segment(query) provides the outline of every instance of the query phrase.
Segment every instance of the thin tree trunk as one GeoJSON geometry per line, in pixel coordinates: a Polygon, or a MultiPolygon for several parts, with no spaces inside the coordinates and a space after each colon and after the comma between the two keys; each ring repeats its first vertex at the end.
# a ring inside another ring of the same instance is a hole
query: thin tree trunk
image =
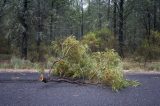
{"type": "MultiPolygon", "coordinates": [[[[50,34],[49,41],[51,41],[53,37],[53,14],[51,14],[50,17],[50,34]]],[[[51,8],[53,11],[53,2],[54,4],[53,0],[52,1],[51,8]]]]}
{"type": "Polygon", "coordinates": [[[38,61],[40,61],[40,56],[41,58],[40,51],[41,39],[42,27],[41,23],[42,25],[41,20],[41,11],[40,4],[41,6],[40,0],[38,0],[38,29],[37,42],[36,41],[37,45],[37,49],[38,57],[38,61]]]}
{"type": "Polygon", "coordinates": [[[7,0],[4,0],[2,5],[0,9],[0,20],[3,15],[4,15],[3,10],[6,4],[7,0]]]}
{"type": "Polygon", "coordinates": [[[154,16],[154,30],[156,31],[157,30],[156,26],[157,28],[156,22],[157,24],[157,9],[156,0],[152,1],[154,2],[154,10],[153,14],[154,16]]]}
{"type": "Polygon", "coordinates": [[[108,5],[107,18],[109,22],[110,19],[110,0],[108,0],[108,5]]]}
{"type": "Polygon", "coordinates": [[[124,25],[123,20],[124,22],[123,17],[124,9],[123,11],[124,7],[123,9],[124,1],[125,0],[120,0],[119,3],[119,53],[121,57],[124,57],[123,48],[124,44],[123,33],[123,23],[124,25]]]}
{"type": "Polygon", "coordinates": [[[51,41],[53,37],[53,15],[51,15],[50,18],[51,18],[50,21],[50,34],[49,41],[51,41]]]}
{"type": "Polygon", "coordinates": [[[151,15],[149,9],[147,9],[147,13],[148,23],[148,33],[147,36],[148,34],[147,38],[149,43],[150,44],[149,40],[150,42],[151,30],[151,15]]]}
{"type": "Polygon", "coordinates": [[[28,30],[28,26],[26,22],[26,13],[28,9],[28,2],[29,1],[25,0],[23,2],[23,15],[21,19],[21,24],[22,24],[24,28],[24,32],[22,34],[22,38],[21,51],[22,49],[21,53],[21,57],[25,59],[27,59],[28,45],[28,35],[27,34],[28,30]]]}
{"type": "Polygon", "coordinates": [[[116,0],[114,0],[114,4],[113,17],[113,28],[114,36],[116,39],[117,29],[117,10],[116,6],[117,4],[116,0]]]}
{"type": "Polygon", "coordinates": [[[83,4],[83,0],[81,0],[81,32],[80,36],[82,37],[84,33],[84,19],[83,21],[84,16],[82,15],[84,15],[83,4]]]}

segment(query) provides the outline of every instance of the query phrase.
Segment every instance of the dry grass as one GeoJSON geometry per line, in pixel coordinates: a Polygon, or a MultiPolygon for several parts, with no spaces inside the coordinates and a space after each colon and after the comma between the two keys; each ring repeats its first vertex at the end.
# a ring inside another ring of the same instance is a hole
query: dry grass
{"type": "Polygon", "coordinates": [[[143,63],[145,62],[137,62],[130,59],[124,59],[123,62],[123,69],[126,70],[137,72],[142,71],[148,71],[146,72],[151,71],[160,71],[160,61],[149,62],[143,63]]]}
{"type": "MultiPolygon", "coordinates": [[[[0,68],[0,73],[7,73],[5,72],[12,73],[39,73],[38,70],[34,69],[7,69],[9,68],[4,69],[0,68]]],[[[44,70],[46,74],[47,73],[49,72],[49,69],[46,69],[44,70]]]]}

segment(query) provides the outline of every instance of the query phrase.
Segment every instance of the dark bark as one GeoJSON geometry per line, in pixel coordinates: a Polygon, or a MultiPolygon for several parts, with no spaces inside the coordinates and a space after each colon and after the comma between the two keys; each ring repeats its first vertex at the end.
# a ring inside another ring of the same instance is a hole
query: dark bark
{"type": "Polygon", "coordinates": [[[117,10],[116,6],[117,4],[116,0],[114,0],[114,4],[113,17],[113,28],[114,36],[116,39],[117,29],[117,10]]]}
{"type": "Polygon", "coordinates": [[[110,1],[112,0],[108,0],[108,5],[107,18],[109,22],[110,19],[110,1]]]}
{"type": "Polygon", "coordinates": [[[123,28],[124,24],[123,26],[124,22],[122,21],[124,21],[123,17],[124,9],[123,4],[124,6],[124,0],[120,0],[119,3],[119,53],[121,57],[124,57],[123,47],[124,45],[123,32],[123,28]]]}
{"type": "Polygon", "coordinates": [[[53,37],[53,15],[51,13],[50,20],[50,34],[49,41],[51,41],[53,37]]]}
{"type": "Polygon", "coordinates": [[[2,5],[0,9],[0,18],[4,15],[4,11],[3,10],[7,2],[7,0],[4,0],[2,5]]]}
{"type": "Polygon", "coordinates": [[[23,15],[21,17],[21,23],[24,28],[24,30],[22,34],[22,40],[21,44],[22,42],[21,47],[21,57],[25,59],[27,59],[28,47],[28,35],[27,34],[28,30],[28,26],[26,20],[27,15],[26,17],[27,13],[26,15],[28,8],[28,0],[24,0],[23,3],[23,9],[22,13],[23,15]]]}
{"type": "Polygon", "coordinates": [[[40,0],[38,0],[38,20],[39,18],[38,23],[38,29],[37,42],[36,40],[37,46],[38,60],[39,62],[40,60],[40,55],[41,57],[40,53],[41,55],[40,51],[41,39],[42,27],[41,23],[42,25],[41,18],[41,11],[40,4],[41,6],[40,0]]]}
{"type": "MultiPolygon", "coordinates": [[[[51,12],[50,19],[50,32],[49,41],[51,41],[53,37],[53,14],[51,12]]],[[[51,9],[52,11],[53,9],[53,7],[54,1],[52,0],[51,9]]]]}
{"type": "Polygon", "coordinates": [[[83,4],[83,0],[81,0],[81,32],[80,36],[82,37],[84,33],[84,19],[83,21],[84,15],[83,4]]]}
{"type": "Polygon", "coordinates": [[[151,14],[148,8],[147,11],[147,18],[148,22],[147,35],[148,42],[150,45],[150,41],[149,43],[150,40],[151,32],[151,14]]]}
{"type": "Polygon", "coordinates": [[[157,24],[156,26],[157,20],[157,9],[156,0],[152,1],[154,2],[154,10],[153,14],[154,18],[154,25],[153,25],[155,32],[157,29],[157,24]]]}

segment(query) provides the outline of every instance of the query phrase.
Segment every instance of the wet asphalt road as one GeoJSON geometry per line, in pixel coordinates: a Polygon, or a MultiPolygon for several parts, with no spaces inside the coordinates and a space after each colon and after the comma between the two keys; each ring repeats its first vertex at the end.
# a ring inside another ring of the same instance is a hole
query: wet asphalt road
{"type": "Polygon", "coordinates": [[[0,106],[160,106],[160,74],[133,74],[125,76],[129,79],[133,79],[138,80],[144,85],[142,85],[138,87],[130,87],[122,90],[118,92],[117,93],[112,91],[111,88],[107,87],[100,86],[86,85],[79,85],[66,83],[62,83],[50,82],[45,84],[38,81],[37,82],[38,74],[28,73],[0,73],[0,106]]]}

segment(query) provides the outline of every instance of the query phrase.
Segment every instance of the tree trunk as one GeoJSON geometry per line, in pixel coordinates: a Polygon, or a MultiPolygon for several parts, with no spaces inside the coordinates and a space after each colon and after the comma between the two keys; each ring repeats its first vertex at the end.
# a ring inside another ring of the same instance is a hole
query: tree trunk
{"type": "Polygon", "coordinates": [[[24,30],[22,34],[22,40],[21,44],[22,42],[21,47],[21,51],[22,49],[21,53],[21,57],[25,59],[27,59],[28,45],[28,35],[27,34],[28,30],[28,26],[26,22],[26,13],[28,9],[28,0],[24,0],[23,3],[23,15],[21,19],[22,19],[21,22],[22,26],[23,24],[24,30]]]}
{"type": "Polygon", "coordinates": [[[117,35],[117,6],[116,8],[117,3],[116,0],[114,0],[114,4],[113,17],[113,27],[114,37],[117,38],[116,33],[117,35]]]}
{"type": "Polygon", "coordinates": [[[3,15],[4,15],[3,10],[6,4],[7,0],[4,0],[2,6],[1,4],[0,13],[0,20],[3,15]]]}
{"type": "Polygon", "coordinates": [[[149,45],[150,43],[151,31],[151,14],[148,8],[147,10],[147,14],[148,26],[147,37],[149,45]]]}
{"type": "Polygon", "coordinates": [[[108,0],[108,5],[107,18],[109,22],[110,19],[110,1],[112,0],[108,0]]]}
{"type": "Polygon", "coordinates": [[[53,38],[53,15],[51,13],[50,19],[51,17],[50,22],[50,33],[49,42],[50,40],[50,43],[53,38]]]}
{"type": "Polygon", "coordinates": [[[38,61],[40,61],[41,54],[40,56],[41,53],[40,52],[41,39],[42,27],[41,23],[42,25],[41,18],[41,11],[40,4],[41,6],[40,0],[38,0],[38,29],[37,40],[36,44],[37,42],[37,49],[38,57],[38,61]]]}
{"type": "Polygon", "coordinates": [[[119,3],[119,53],[121,57],[124,57],[123,48],[124,44],[123,33],[123,23],[124,25],[123,20],[124,22],[123,17],[124,9],[123,11],[124,7],[123,9],[124,1],[125,0],[120,0],[119,3]]]}
{"type": "Polygon", "coordinates": [[[153,14],[154,18],[154,31],[158,30],[157,29],[156,27],[158,26],[156,26],[157,20],[157,9],[156,0],[152,1],[154,2],[154,10],[153,14]]]}
{"type": "MultiPolygon", "coordinates": [[[[53,14],[51,12],[50,19],[50,32],[49,41],[51,41],[53,37],[53,14]]],[[[53,0],[52,1],[51,10],[53,10],[53,2],[54,4],[53,0]]]]}
{"type": "Polygon", "coordinates": [[[80,36],[82,37],[84,33],[84,23],[83,16],[84,18],[83,14],[84,16],[83,4],[83,0],[81,0],[81,32],[80,36]]]}

